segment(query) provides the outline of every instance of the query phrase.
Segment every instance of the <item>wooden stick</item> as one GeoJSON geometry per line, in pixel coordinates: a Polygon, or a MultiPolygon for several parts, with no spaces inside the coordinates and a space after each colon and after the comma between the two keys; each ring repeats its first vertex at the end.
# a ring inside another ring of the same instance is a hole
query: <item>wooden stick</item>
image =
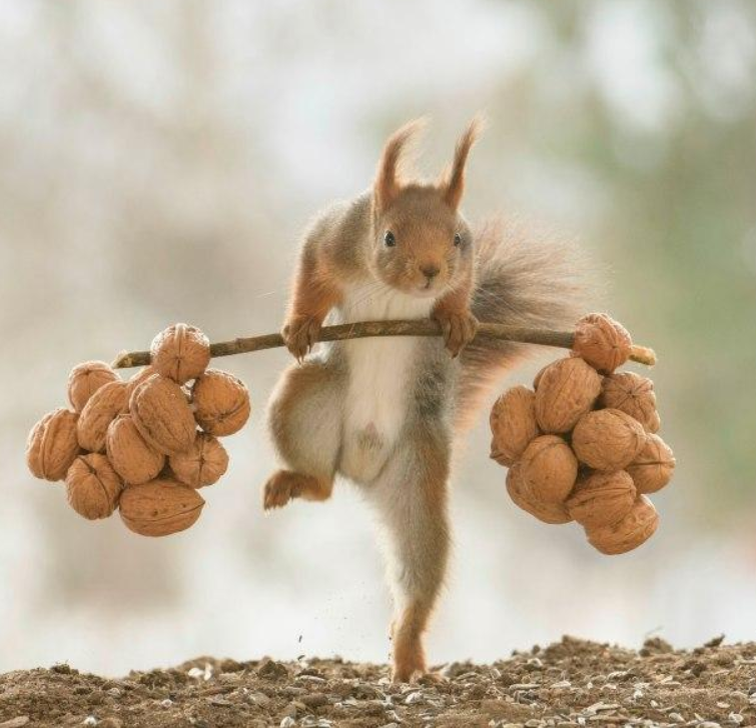
{"type": "MultiPolygon", "coordinates": [[[[358,338],[386,336],[441,336],[440,325],[435,321],[429,320],[404,320],[359,322],[326,327],[321,330],[319,341],[327,342],[358,338]]],[[[571,349],[574,341],[574,332],[486,323],[480,323],[475,339],[491,339],[571,349]]],[[[276,348],[284,346],[282,335],[275,333],[210,344],[212,357],[227,356],[276,348]]],[[[137,351],[120,353],[113,364],[113,368],[126,368],[149,365],[150,361],[150,351],[137,351]]],[[[657,362],[653,349],[634,345],[629,359],[651,367],[657,362]]]]}

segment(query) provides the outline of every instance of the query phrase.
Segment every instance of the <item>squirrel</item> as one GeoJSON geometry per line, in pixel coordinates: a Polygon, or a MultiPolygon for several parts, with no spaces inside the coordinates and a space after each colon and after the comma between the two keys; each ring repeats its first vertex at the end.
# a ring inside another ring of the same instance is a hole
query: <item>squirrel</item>
{"type": "Polygon", "coordinates": [[[468,155],[482,128],[477,117],[458,139],[450,168],[435,182],[404,179],[401,162],[421,122],[411,122],[394,133],[385,144],[372,187],[350,201],[335,203],[317,216],[304,237],[282,336],[297,361],[281,377],[268,406],[268,427],[283,465],[264,485],[264,509],[281,508],[295,498],[323,502],[332,495],[336,474],[356,483],[376,509],[388,539],[388,575],[396,607],[390,634],[393,645],[393,681],[408,682],[428,673],[422,640],[446,574],[450,548],[448,485],[454,439],[468,427],[478,406],[498,378],[533,347],[475,337],[478,322],[557,327],[575,321],[580,288],[570,250],[557,243],[529,239],[516,227],[494,220],[473,229],[460,212],[468,155]],[[439,323],[443,337],[389,337],[354,339],[315,346],[326,318],[335,323],[375,320],[432,318],[439,323]]]}

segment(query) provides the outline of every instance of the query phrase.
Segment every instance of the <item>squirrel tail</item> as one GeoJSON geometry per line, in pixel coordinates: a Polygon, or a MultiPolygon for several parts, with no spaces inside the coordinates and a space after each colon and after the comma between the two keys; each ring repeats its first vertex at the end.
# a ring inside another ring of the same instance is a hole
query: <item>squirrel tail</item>
{"type": "MultiPolygon", "coordinates": [[[[477,254],[476,286],[471,310],[480,322],[552,328],[570,328],[585,310],[589,295],[586,259],[574,245],[538,234],[521,223],[498,218],[485,222],[476,232],[477,254]]],[[[470,426],[484,398],[503,373],[539,348],[535,346],[504,341],[478,340],[468,345],[461,354],[462,373],[459,381],[455,407],[457,428],[463,430],[470,426]]]]}

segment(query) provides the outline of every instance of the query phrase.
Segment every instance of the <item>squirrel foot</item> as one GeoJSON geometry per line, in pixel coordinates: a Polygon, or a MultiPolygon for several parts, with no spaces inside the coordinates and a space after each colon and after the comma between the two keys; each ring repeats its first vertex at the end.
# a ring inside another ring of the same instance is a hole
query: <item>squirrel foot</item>
{"type": "Polygon", "coordinates": [[[289,318],[285,324],[281,333],[286,345],[289,350],[296,358],[300,363],[315,343],[317,343],[322,325],[322,320],[317,317],[306,315],[296,315],[289,318]]]}
{"type": "Polygon", "coordinates": [[[325,500],[330,494],[330,490],[325,488],[317,478],[292,471],[279,470],[270,477],[264,488],[263,506],[266,511],[275,508],[281,508],[288,504],[292,499],[300,497],[311,500],[325,500]]]}
{"type": "Polygon", "coordinates": [[[468,311],[458,312],[449,311],[444,309],[439,309],[433,312],[432,318],[440,323],[446,347],[452,357],[456,358],[459,354],[472,340],[476,334],[478,326],[478,321],[474,315],[468,311]]]}

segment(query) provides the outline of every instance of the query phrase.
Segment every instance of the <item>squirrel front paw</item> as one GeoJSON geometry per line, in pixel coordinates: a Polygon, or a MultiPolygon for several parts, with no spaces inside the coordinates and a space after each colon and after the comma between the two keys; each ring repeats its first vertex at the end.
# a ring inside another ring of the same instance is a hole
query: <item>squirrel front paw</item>
{"type": "Polygon", "coordinates": [[[318,340],[322,324],[322,321],[317,317],[306,315],[296,315],[290,317],[285,324],[281,333],[287,347],[297,360],[301,362],[304,357],[318,340]]]}
{"type": "Polygon", "coordinates": [[[457,357],[462,350],[470,343],[475,336],[478,328],[478,320],[470,311],[457,312],[440,309],[433,312],[432,318],[439,322],[447,349],[453,358],[457,357]]]}

